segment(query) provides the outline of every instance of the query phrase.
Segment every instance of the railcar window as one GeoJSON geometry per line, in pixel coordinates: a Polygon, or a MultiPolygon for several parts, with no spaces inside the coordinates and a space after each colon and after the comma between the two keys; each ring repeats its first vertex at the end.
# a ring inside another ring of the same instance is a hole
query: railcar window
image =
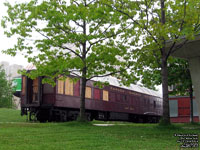
{"type": "Polygon", "coordinates": [[[149,103],[150,99],[147,99],[147,106],[149,106],[150,102],[149,103]]]}
{"type": "Polygon", "coordinates": [[[108,101],[108,91],[104,90],[103,91],[103,99],[104,101],[108,101]]]}
{"type": "Polygon", "coordinates": [[[91,98],[91,87],[86,87],[86,92],[85,97],[87,98],[91,98]]]}
{"type": "Polygon", "coordinates": [[[24,75],[22,78],[22,95],[25,95],[26,82],[26,77],[24,75]]]}
{"type": "Polygon", "coordinates": [[[67,78],[65,81],[65,94],[68,95],[73,95],[73,81],[70,80],[70,78],[67,78]]]}
{"type": "Polygon", "coordinates": [[[143,104],[140,102],[141,100],[137,95],[136,100],[136,102],[139,107],[140,103],[143,104]]]}
{"type": "Polygon", "coordinates": [[[116,101],[116,94],[112,92],[110,92],[109,95],[109,100],[112,101],[116,101]]]}
{"type": "Polygon", "coordinates": [[[122,95],[122,102],[126,103],[127,101],[127,96],[126,95],[122,95]]]}
{"type": "Polygon", "coordinates": [[[74,85],[74,96],[80,96],[80,81],[77,81],[74,85]]]}
{"type": "Polygon", "coordinates": [[[117,93],[116,97],[116,101],[119,102],[120,102],[120,94],[117,93]]]}
{"type": "Polygon", "coordinates": [[[144,97],[143,102],[144,100],[144,106],[146,106],[146,99],[144,97]]]}
{"type": "Polygon", "coordinates": [[[138,105],[138,99],[139,98],[135,97],[134,98],[135,105],[138,105]]]}
{"type": "Polygon", "coordinates": [[[94,92],[94,99],[99,100],[100,100],[100,89],[96,89],[95,87],[94,92]]]}
{"type": "Polygon", "coordinates": [[[62,80],[58,80],[58,94],[64,94],[64,81],[62,80]]]}
{"type": "Polygon", "coordinates": [[[126,103],[131,103],[130,100],[131,99],[129,95],[126,95],[126,103]]]}
{"type": "Polygon", "coordinates": [[[154,101],[154,108],[156,108],[156,101],[154,101]]]}

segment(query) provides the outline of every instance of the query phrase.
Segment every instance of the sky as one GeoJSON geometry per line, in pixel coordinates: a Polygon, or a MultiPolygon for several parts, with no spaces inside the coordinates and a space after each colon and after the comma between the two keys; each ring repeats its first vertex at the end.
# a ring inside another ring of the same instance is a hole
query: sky
{"type": "MultiPolygon", "coordinates": [[[[7,49],[12,47],[16,41],[16,38],[7,38],[4,34],[4,30],[0,25],[0,62],[2,61],[6,61],[10,63],[8,64],[18,64],[24,66],[25,68],[28,64],[27,60],[19,53],[14,57],[7,55],[2,53],[2,50],[7,49]]],[[[21,2],[25,0],[0,0],[0,20],[1,20],[3,15],[4,17],[7,13],[6,10],[7,12],[7,7],[4,6],[4,2],[8,1],[9,2],[12,4],[14,4],[16,2],[21,2]]]]}

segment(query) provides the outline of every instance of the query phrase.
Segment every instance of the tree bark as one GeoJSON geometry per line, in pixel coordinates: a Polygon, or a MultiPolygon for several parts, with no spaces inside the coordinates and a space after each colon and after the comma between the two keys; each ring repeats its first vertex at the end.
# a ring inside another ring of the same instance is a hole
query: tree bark
{"type": "Polygon", "coordinates": [[[190,111],[191,109],[190,114],[190,122],[193,123],[194,122],[193,117],[193,88],[191,83],[190,85],[189,93],[190,97],[190,111]]]}
{"type": "MultiPolygon", "coordinates": [[[[82,61],[84,66],[83,67],[82,71],[81,84],[81,92],[80,107],[80,116],[79,121],[86,121],[85,110],[85,101],[86,85],[87,80],[86,77],[87,73],[86,60],[86,56],[87,52],[86,47],[86,41],[82,43],[82,49],[83,47],[82,56],[82,61]]],[[[86,22],[87,21],[83,20],[83,34],[86,35],[86,22]]],[[[85,4],[86,6],[86,3],[85,4]]]]}
{"type": "Polygon", "coordinates": [[[161,70],[162,76],[162,84],[163,100],[163,118],[162,122],[163,121],[162,123],[166,125],[169,124],[170,124],[169,109],[169,104],[168,89],[168,74],[167,61],[165,57],[166,56],[161,56],[163,57],[162,60],[162,66],[161,70]]]}
{"type": "MultiPolygon", "coordinates": [[[[79,121],[85,121],[86,120],[85,111],[85,97],[86,83],[86,78],[83,76],[81,79],[81,92],[80,107],[80,114],[79,118],[80,116],[79,121]]],[[[84,70],[85,70],[87,69],[84,69],[83,70],[83,71],[85,74],[86,71],[84,71],[84,70]]]]}
{"type": "MultiPolygon", "coordinates": [[[[162,124],[166,125],[169,124],[170,124],[169,109],[169,105],[168,88],[168,72],[167,61],[168,57],[166,51],[165,44],[166,46],[165,38],[163,37],[161,37],[162,41],[162,48],[160,49],[161,53],[161,68],[162,84],[163,100],[163,117],[162,124]]],[[[166,20],[165,15],[165,0],[160,0],[161,4],[161,21],[162,25],[165,25],[166,20]]]]}

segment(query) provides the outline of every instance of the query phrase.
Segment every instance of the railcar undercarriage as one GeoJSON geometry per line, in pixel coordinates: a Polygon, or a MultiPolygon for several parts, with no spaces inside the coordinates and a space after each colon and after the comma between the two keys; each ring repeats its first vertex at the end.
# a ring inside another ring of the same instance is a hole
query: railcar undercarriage
{"type": "MultiPolygon", "coordinates": [[[[79,115],[79,109],[66,108],[54,107],[22,107],[21,111],[21,115],[27,115],[27,119],[30,121],[49,122],[65,122],[70,121],[77,120],[77,119],[79,115]]],[[[150,116],[145,115],[133,114],[126,113],[110,112],[106,112],[94,110],[86,110],[86,119],[89,121],[95,120],[110,121],[126,121],[138,123],[156,123],[159,121],[160,117],[161,116],[154,116],[148,115],[150,116]]]]}

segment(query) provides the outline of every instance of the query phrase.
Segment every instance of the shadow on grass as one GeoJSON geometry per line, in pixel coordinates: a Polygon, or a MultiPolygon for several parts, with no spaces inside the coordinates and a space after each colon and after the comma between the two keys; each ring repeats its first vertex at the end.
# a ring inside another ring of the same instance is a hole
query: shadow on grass
{"type": "Polygon", "coordinates": [[[70,122],[66,122],[62,123],[63,126],[74,127],[83,127],[86,126],[84,127],[92,126],[92,123],[88,121],[82,121],[84,122],[76,121],[68,121],[70,122]]]}

